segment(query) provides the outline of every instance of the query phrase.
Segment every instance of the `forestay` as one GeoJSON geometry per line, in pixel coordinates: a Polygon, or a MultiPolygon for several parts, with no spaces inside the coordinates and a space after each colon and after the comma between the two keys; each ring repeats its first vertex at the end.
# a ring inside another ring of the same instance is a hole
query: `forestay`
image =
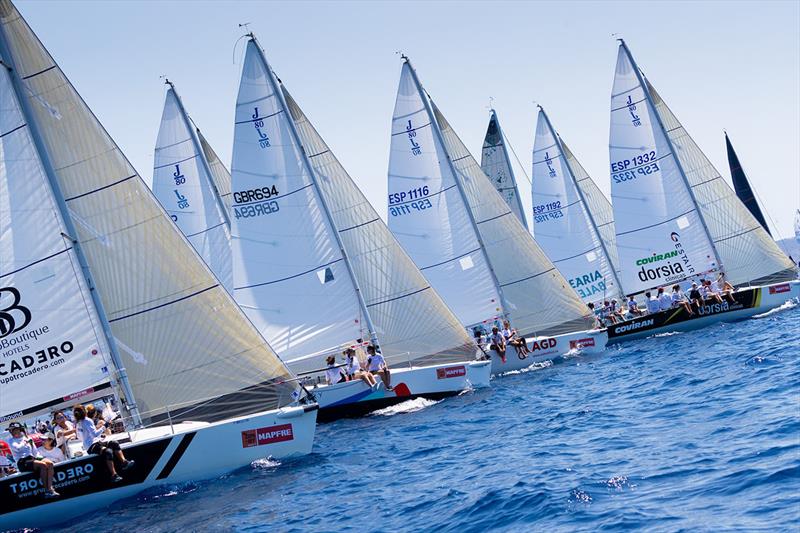
{"type": "Polygon", "coordinates": [[[727,278],[733,285],[750,284],[757,285],[792,280],[796,277],[793,263],[744,205],[724,179],[686,131],[649,82],[647,83],[650,94],[676,152],[681,165],[695,197],[727,278]]]}
{"type": "Polygon", "coordinates": [[[170,84],[166,97],[155,149],[153,183],[153,192],[167,212],[227,290],[232,290],[232,271],[230,245],[230,232],[222,207],[215,194],[210,169],[193,127],[173,86],[170,84]]]}
{"type": "Polygon", "coordinates": [[[95,388],[108,387],[110,378],[107,346],[71,242],[68,238],[31,136],[30,130],[21,111],[7,69],[0,68],[0,381],[0,421],[40,410],[70,397],[79,397],[95,388]]]}
{"type": "Polygon", "coordinates": [[[506,313],[514,327],[524,334],[546,334],[551,335],[590,329],[592,324],[587,308],[510,209],[494,188],[473,157],[434,103],[434,115],[443,136],[445,147],[460,180],[493,271],[508,306],[506,313]]]}
{"type": "Polygon", "coordinates": [[[481,168],[488,177],[494,186],[523,225],[528,228],[522,202],[507,149],[506,142],[496,112],[492,108],[491,115],[483,145],[481,161],[481,168]]]}
{"type": "Polygon", "coordinates": [[[285,97],[300,138],[317,178],[317,184],[329,207],[333,225],[338,230],[377,334],[382,352],[391,367],[397,367],[410,361],[414,364],[429,362],[437,364],[474,359],[475,355],[474,343],[456,317],[447,307],[406,253],[288,92],[283,88],[285,97]]]}
{"type": "MultiPolygon", "coordinates": [[[[235,297],[252,321],[283,359],[299,372],[306,368],[291,363],[302,356],[335,350],[343,343],[369,337],[353,282],[331,225],[325,214],[312,176],[303,159],[302,148],[295,139],[273,76],[255,41],[251,39],[247,45],[236,108],[232,171],[233,209],[232,226],[235,297]]],[[[321,367],[319,357],[308,362],[312,369],[321,367]]]]}
{"type": "MultiPolygon", "coordinates": [[[[23,109],[41,161],[59,199],[61,211],[69,217],[76,241],[85,258],[111,330],[109,341],[117,345],[144,418],[173,413],[172,419],[217,420],[271,409],[290,402],[294,386],[283,382],[290,374],[165,213],[147,187],[9,1],[0,2],[0,39],[4,63],[14,70],[16,96],[24,99],[23,109]],[[176,416],[176,408],[184,411],[176,416]]],[[[44,250],[31,251],[26,261],[36,259],[44,250]]],[[[53,300],[52,309],[62,310],[62,302],[53,300]]],[[[31,295],[23,294],[21,303],[26,306],[31,295]]],[[[59,313],[61,321],[67,321],[66,313],[59,313]]],[[[43,277],[31,277],[30,283],[43,277]]]]}
{"type": "Polygon", "coordinates": [[[623,44],[619,50],[611,100],[610,157],[611,163],[611,193],[615,219],[621,281],[628,293],[637,293],[656,287],[680,282],[719,270],[714,248],[705,229],[700,214],[653,108],[641,84],[631,57],[623,44]]]}
{"type": "Polygon", "coordinates": [[[544,110],[540,110],[538,119],[532,159],[532,190],[534,229],[536,241],[575,290],[585,303],[596,302],[624,296],[616,278],[613,265],[606,252],[614,243],[602,241],[583,191],[578,184],[578,176],[582,180],[584,189],[593,189],[590,196],[596,204],[599,199],[597,193],[608,203],[572,154],[567,158],[562,142],[553,129],[544,110]]]}
{"type": "Polygon", "coordinates": [[[417,86],[410,65],[404,61],[392,120],[390,157],[388,179],[389,206],[388,213],[388,226],[422,272],[463,324],[468,327],[492,322],[503,314],[500,297],[468,212],[459,191],[444,148],[433,129],[432,121],[423,96],[417,86]]]}

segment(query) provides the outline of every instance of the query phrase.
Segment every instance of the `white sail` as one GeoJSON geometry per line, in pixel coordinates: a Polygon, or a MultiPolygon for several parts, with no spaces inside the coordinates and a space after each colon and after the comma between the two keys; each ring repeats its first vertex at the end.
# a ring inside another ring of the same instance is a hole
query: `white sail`
{"type": "Polygon", "coordinates": [[[756,285],[791,280],[795,278],[794,265],[736,195],[734,191],[700,149],[649,82],[646,82],[652,99],[694,195],[727,279],[735,285],[748,284],[756,285]]]}
{"type": "Polygon", "coordinates": [[[553,129],[544,111],[540,109],[533,151],[532,189],[534,232],[537,242],[583,300],[588,303],[624,297],[617,281],[613,266],[606,252],[611,243],[602,241],[582,189],[578,185],[578,179],[592,181],[572,155],[568,160],[561,140],[553,129]]]}
{"type": "Polygon", "coordinates": [[[800,243],[800,210],[799,208],[796,212],[794,220],[794,230],[796,242],[800,243]]]}
{"type": "Polygon", "coordinates": [[[506,314],[516,329],[525,334],[553,335],[592,328],[592,321],[584,304],[534,240],[530,233],[513,214],[502,198],[493,187],[474,158],[434,103],[433,111],[443,137],[446,151],[456,171],[475,221],[497,282],[507,304],[506,314]]]}
{"type": "Polygon", "coordinates": [[[506,142],[496,112],[492,108],[491,115],[483,145],[481,161],[481,168],[491,181],[494,186],[523,225],[528,228],[522,202],[507,149],[506,142]]]}
{"type": "MultiPolygon", "coordinates": [[[[303,160],[302,148],[293,137],[289,115],[283,105],[267,66],[254,39],[247,44],[236,108],[232,172],[233,208],[232,225],[234,268],[234,292],[236,299],[259,330],[287,363],[309,354],[329,351],[360,338],[368,339],[369,335],[352,280],[332,227],[326,216],[311,175],[303,160]]],[[[321,366],[317,357],[314,369],[321,366]]]]}
{"type": "Polygon", "coordinates": [[[0,69],[0,421],[40,410],[71,397],[80,397],[95,387],[108,386],[111,377],[108,359],[109,353],[71,242],[67,237],[46,177],[12,86],[8,70],[0,69]]]}
{"type": "Polygon", "coordinates": [[[382,352],[392,368],[410,362],[417,364],[424,362],[441,363],[472,360],[475,353],[474,343],[454,314],[450,311],[409,257],[296,103],[284,88],[284,94],[303,146],[317,176],[317,182],[327,202],[336,228],[349,255],[353,270],[377,334],[382,352]]]}
{"type": "Polygon", "coordinates": [[[226,213],[231,214],[232,195],[231,188],[231,177],[230,173],[199,129],[196,132],[199,139],[204,154],[209,166],[213,183],[225,209],[226,213]]]}
{"type": "Polygon", "coordinates": [[[611,190],[616,230],[621,282],[628,293],[637,293],[656,287],[681,282],[719,269],[716,253],[675,155],[641,83],[635,66],[624,45],[619,50],[611,100],[610,157],[611,163],[611,190]]]}
{"type": "Polygon", "coordinates": [[[448,161],[448,155],[433,130],[432,119],[427,109],[423,96],[417,88],[410,65],[404,62],[402,69],[392,122],[388,185],[389,201],[388,226],[425,276],[464,325],[469,326],[491,322],[503,314],[500,297],[468,212],[460,193],[448,161]]]}
{"type": "Polygon", "coordinates": [[[228,291],[232,289],[232,269],[230,245],[230,231],[220,203],[216,197],[209,167],[189,119],[171,83],[166,97],[155,149],[153,183],[153,192],[167,212],[228,291]]]}
{"type": "Polygon", "coordinates": [[[91,278],[104,312],[97,314],[110,325],[109,343],[117,346],[137,402],[145,418],[173,413],[173,419],[216,420],[271,409],[290,401],[294,386],[283,381],[290,377],[289,372],[246,318],[162,209],[156,199],[10,2],[0,0],[0,56],[9,68],[38,152],[63,215],[67,218],[91,278]]]}

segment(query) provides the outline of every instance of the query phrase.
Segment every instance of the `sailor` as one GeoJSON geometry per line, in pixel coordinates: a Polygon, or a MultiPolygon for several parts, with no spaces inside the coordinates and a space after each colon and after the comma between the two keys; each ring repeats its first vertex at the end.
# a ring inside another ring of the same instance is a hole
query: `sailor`
{"type": "Polygon", "coordinates": [[[672,299],[670,295],[665,292],[663,287],[659,287],[657,293],[658,291],[658,298],[660,305],[660,310],[666,310],[672,308],[672,299]]]}
{"type": "Polygon", "coordinates": [[[612,325],[617,323],[617,319],[614,312],[610,302],[605,300],[602,311],[602,315],[604,319],[612,324],[612,325]]]}
{"type": "Polygon", "coordinates": [[[618,304],[618,301],[613,297],[610,304],[611,313],[614,315],[615,319],[619,319],[620,321],[624,321],[625,319],[622,309],[618,304]]]}
{"type": "Polygon", "coordinates": [[[505,339],[507,345],[514,346],[520,359],[524,359],[529,352],[529,351],[524,340],[518,336],[517,331],[510,326],[510,322],[504,319],[503,324],[504,327],[501,333],[505,339]]]}
{"type": "Polygon", "coordinates": [[[6,430],[13,436],[8,442],[10,448],[14,459],[20,472],[34,472],[38,473],[41,481],[45,488],[44,498],[48,499],[60,496],[53,488],[54,468],[53,462],[48,459],[40,458],[36,447],[32,439],[27,435],[23,424],[16,422],[12,422],[6,430]]]}
{"type": "Polygon", "coordinates": [[[647,309],[648,313],[651,314],[658,313],[660,310],[660,304],[659,300],[648,291],[645,293],[647,309]]]}
{"type": "Polygon", "coordinates": [[[386,390],[391,391],[393,390],[390,384],[390,372],[387,364],[382,354],[378,353],[374,345],[367,346],[368,362],[368,370],[374,375],[379,375],[384,383],[386,390]]]}
{"type": "Polygon", "coordinates": [[[600,310],[596,309],[594,303],[590,302],[587,306],[594,317],[594,328],[601,328],[606,327],[600,315],[600,310]]]}
{"type": "Polygon", "coordinates": [[[490,345],[490,349],[496,352],[500,358],[503,363],[506,363],[506,344],[504,336],[499,332],[499,328],[497,326],[493,326],[492,333],[489,338],[490,345]]]}
{"type": "Polygon", "coordinates": [[[78,403],[73,409],[73,413],[77,434],[88,454],[100,455],[104,457],[112,482],[117,483],[123,479],[116,471],[114,458],[121,463],[121,470],[126,470],[134,466],[134,461],[126,459],[118,442],[114,440],[106,440],[105,429],[105,422],[101,419],[97,428],[91,420],[87,418],[86,408],[78,403]]]}
{"type": "Polygon", "coordinates": [[[347,375],[348,380],[360,379],[373,388],[376,384],[375,379],[370,372],[366,372],[362,371],[359,359],[357,358],[355,350],[353,348],[349,348],[344,351],[345,359],[345,372],[347,375]]]}
{"type": "Polygon", "coordinates": [[[69,440],[77,439],[76,431],[72,423],[67,418],[64,412],[58,411],[54,414],[53,421],[53,427],[55,434],[57,444],[66,455],[67,451],[66,443],[69,440]]]}
{"type": "Polygon", "coordinates": [[[56,444],[56,436],[51,432],[46,432],[43,437],[43,441],[42,446],[38,448],[39,453],[43,458],[51,460],[54,464],[67,460],[63,452],[56,444]]]}
{"type": "Polygon", "coordinates": [[[347,381],[347,378],[344,370],[335,364],[335,356],[331,355],[326,358],[327,366],[325,373],[327,385],[332,385],[347,381]]]}
{"type": "Polygon", "coordinates": [[[686,310],[689,315],[693,315],[694,313],[691,308],[691,307],[684,294],[681,290],[679,284],[675,284],[672,288],[671,300],[672,302],[672,307],[682,307],[686,310]]]}
{"type": "Polygon", "coordinates": [[[629,295],[627,303],[628,312],[635,317],[640,316],[644,313],[638,308],[638,305],[633,295],[629,295]]]}
{"type": "Polygon", "coordinates": [[[689,298],[691,303],[695,305],[699,308],[703,305],[703,295],[698,287],[697,283],[693,282],[691,286],[691,289],[689,293],[689,298]]]}
{"type": "Polygon", "coordinates": [[[712,292],[719,294],[726,299],[731,303],[736,303],[735,300],[731,294],[734,290],[733,286],[724,279],[725,275],[724,272],[721,272],[716,280],[712,281],[710,286],[712,292]]]}
{"type": "Polygon", "coordinates": [[[707,278],[702,281],[701,293],[705,299],[714,299],[718,303],[722,303],[722,299],[720,295],[712,290],[711,283],[707,278]]]}

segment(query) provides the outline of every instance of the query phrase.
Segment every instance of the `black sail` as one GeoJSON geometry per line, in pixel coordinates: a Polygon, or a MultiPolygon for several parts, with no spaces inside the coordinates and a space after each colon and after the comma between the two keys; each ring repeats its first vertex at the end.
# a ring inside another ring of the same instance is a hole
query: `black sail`
{"type": "Polygon", "coordinates": [[[737,196],[745,205],[754,217],[767,232],[772,237],[770,230],[767,224],[745,173],[733,148],[727,133],[725,135],[728,161],[735,191],[737,196]]]}

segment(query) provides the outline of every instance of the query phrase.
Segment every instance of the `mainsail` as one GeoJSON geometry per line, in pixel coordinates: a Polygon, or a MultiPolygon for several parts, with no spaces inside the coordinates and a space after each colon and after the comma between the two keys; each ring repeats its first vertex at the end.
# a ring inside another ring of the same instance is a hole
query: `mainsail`
{"type": "Polygon", "coordinates": [[[280,81],[273,74],[254,38],[248,42],[242,77],[234,146],[233,187],[235,271],[250,277],[237,279],[236,295],[256,324],[263,326],[269,340],[274,334],[280,355],[298,373],[322,366],[319,354],[370,336],[393,367],[409,363],[462,361],[474,358],[475,349],[469,336],[408,257],[280,81]],[[259,190],[269,197],[263,212],[255,206],[251,214],[248,190],[259,190]],[[298,324],[304,324],[307,336],[294,339],[289,338],[298,324]],[[256,272],[273,277],[264,284],[253,283],[256,272]],[[255,257],[260,261],[258,271],[250,270],[245,262],[255,257]],[[294,246],[291,255],[283,251],[284,241],[294,246]],[[265,306],[281,307],[278,316],[265,306]],[[288,263],[299,271],[294,274],[283,266],[288,263]],[[262,246],[268,237],[269,247],[262,246]]]}
{"type": "Polygon", "coordinates": [[[733,285],[771,283],[794,279],[793,264],[736,196],[734,192],[699,148],[636,65],[626,45],[621,42],[611,103],[611,153],[612,193],[622,278],[626,291],[633,292],[689,279],[723,269],[733,285]]]}
{"type": "Polygon", "coordinates": [[[726,131],[725,133],[726,149],[731,176],[735,191],[737,196],[768,234],[772,236],[767,223],[757,201],[753,190],[729,138],[726,131]]]}
{"type": "MultiPolygon", "coordinates": [[[[33,315],[54,316],[69,324],[75,320],[47,288],[48,268],[67,272],[64,283],[80,267],[90,290],[82,290],[87,309],[93,306],[100,325],[81,335],[86,339],[78,348],[85,353],[92,338],[100,339],[102,330],[109,348],[98,342],[100,354],[110,350],[117,367],[111,376],[130,383],[131,394],[125,393],[129,408],[135,399],[144,420],[171,414],[173,420],[190,419],[212,421],[271,409],[290,402],[293,389],[288,371],[176,228],[144,183],[9,0],[0,0],[0,54],[22,112],[12,130],[2,131],[4,143],[25,130],[34,143],[27,161],[17,166],[10,153],[2,153],[3,183],[35,181],[35,166],[40,163],[62,220],[64,241],[58,246],[52,236],[56,223],[29,219],[30,228],[18,229],[19,223],[2,229],[3,287],[15,288],[21,296],[15,312],[14,336],[29,334],[35,320],[38,327],[48,324],[33,315]],[[23,234],[29,244],[49,239],[51,254],[71,247],[76,253],[64,252],[64,258],[77,258],[81,266],[41,261],[48,256],[44,246],[9,247],[12,230],[15,241],[23,234]],[[31,324],[17,323],[21,306],[34,302],[40,307],[31,308],[31,324]]],[[[30,392],[49,385],[34,374],[25,377],[30,392]]],[[[31,350],[49,350],[48,343],[30,342],[31,350]]],[[[3,124],[14,121],[4,108],[3,124]]],[[[81,285],[73,279],[66,291],[81,285]]],[[[81,320],[94,320],[88,310],[81,320]]],[[[1,304],[9,305],[7,290],[1,304]]]]}
{"type": "Polygon", "coordinates": [[[454,265],[450,271],[431,272],[433,268],[422,268],[424,273],[467,327],[492,319],[490,310],[484,307],[481,322],[475,321],[476,309],[484,305],[487,292],[496,294],[500,302],[499,315],[508,317],[519,331],[525,334],[557,334],[592,327],[584,305],[503,200],[442,114],[423,91],[410,64],[407,60],[403,66],[392,128],[392,150],[389,170],[390,226],[418,266],[427,267],[438,251],[440,264],[454,265]],[[444,247],[445,254],[433,244],[463,243],[467,239],[478,247],[463,254],[470,259],[466,266],[453,246],[444,247]],[[400,211],[398,207],[409,203],[412,209],[400,211]],[[401,202],[413,194],[411,202],[401,202]]]}
{"type": "Polygon", "coordinates": [[[232,290],[232,273],[229,226],[225,209],[214,192],[211,168],[196,132],[172,83],[167,80],[168,88],[155,149],[153,183],[153,192],[167,212],[227,290],[232,290]]]}
{"type": "Polygon", "coordinates": [[[483,145],[481,161],[481,168],[491,181],[494,186],[523,225],[528,228],[521,197],[518,189],[506,143],[496,111],[492,108],[491,115],[483,145]]]}
{"type": "Polygon", "coordinates": [[[583,300],[588,303],[624,297],[622,287],[617,278],[614,265],[616,254],[611,206],[553,128],[545,111],[540,108],[533,151],[532,188],[534,231],[537,242],[583,300]]]}

